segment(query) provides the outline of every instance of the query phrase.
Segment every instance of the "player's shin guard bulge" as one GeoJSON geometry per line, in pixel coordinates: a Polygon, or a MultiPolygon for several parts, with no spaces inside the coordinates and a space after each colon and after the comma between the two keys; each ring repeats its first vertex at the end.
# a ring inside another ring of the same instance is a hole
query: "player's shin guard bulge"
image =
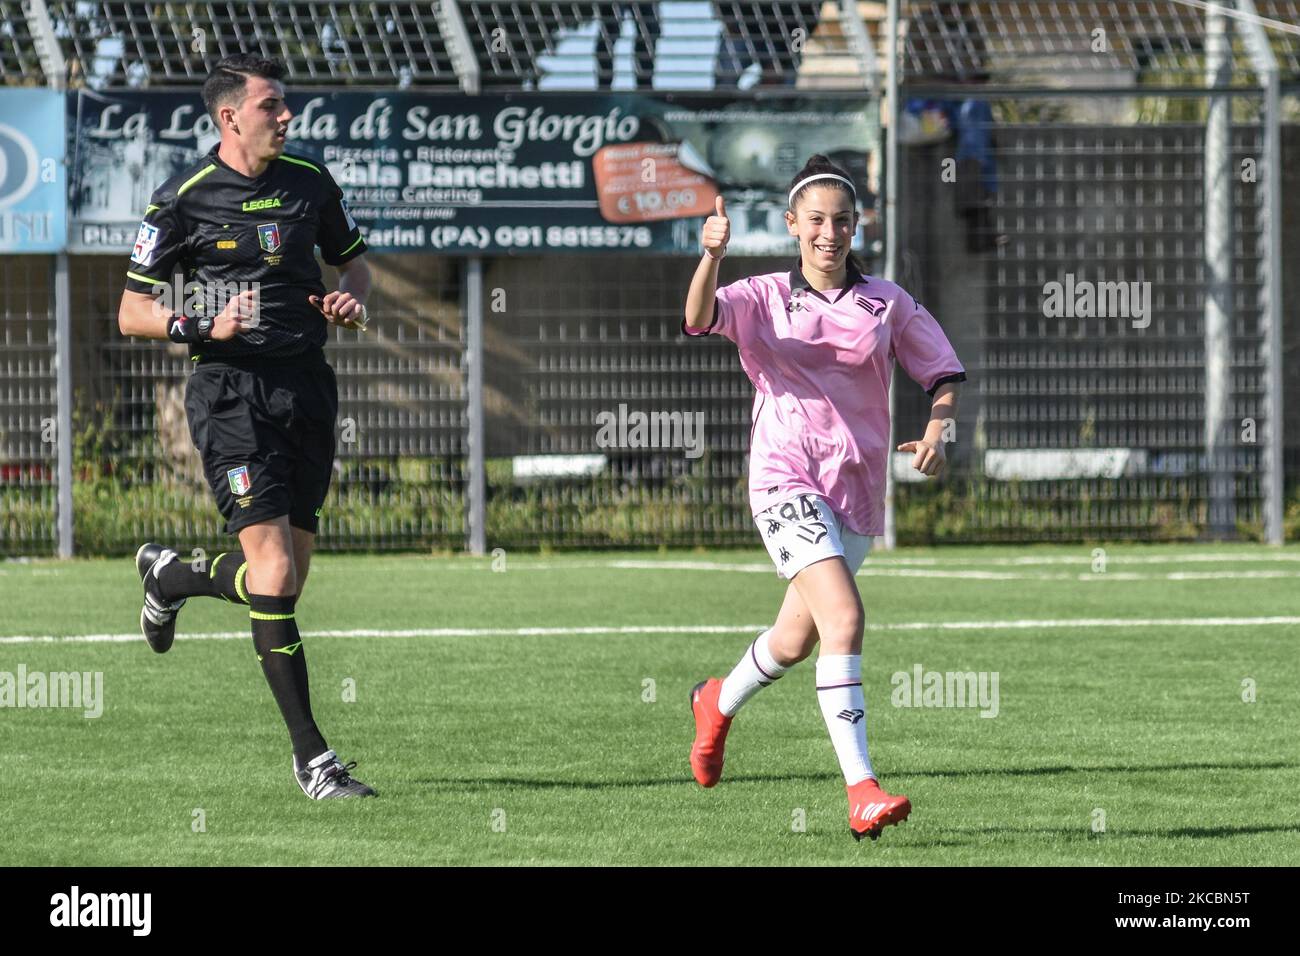
{"type": "Polygon", "coordinates": [[[294,615],[296,599],[292,596],[273,596],[249,594],[251,624],[254,646],[265,676],[282,714],[291,738],[295,759],[298,764],[306,766],[328,749],[312,716],[304,651],[294,615]]]}
{"type": "Polygon", "coordinates": [[[718,703],[722,682],[715,678],[711,678],[693,687],[691,695],[691,704],[696,726],[696,735],[690,754],[690,763],[695,780],[702,786],[707,788],[716,785],[722,774],[725,742],[732,718],[720,713],[718,703]]]}
{"type": "Polygon", "coordinates": [[[234,604],[248,605],[248,593],[244,584],[247,567],[247,563],[242,550],[220,554],[213,559],[209,572],[212,594],[234,604]]]}

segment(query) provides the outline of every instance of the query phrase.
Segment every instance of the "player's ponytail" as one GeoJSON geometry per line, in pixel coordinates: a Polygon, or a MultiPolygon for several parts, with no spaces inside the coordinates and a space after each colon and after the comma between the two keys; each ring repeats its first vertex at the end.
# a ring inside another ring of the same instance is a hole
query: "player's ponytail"
{"type": "MultiPolygon", "coordinates": [[[[815,187],[828,187],[838,189],[848,195],[857,211],[857,185],[852,186],[837,179],[821,178],[808,182],[804,182],[810,177],[828,174],[841,177],[845,180],[852,182],[853,177],[822,154],[813,154],[807,161],[804,166],[792,179],[789,188],[789,208],[793,214],[809,189],[815,187]]],[[[847,260],[860,273],[865,272],[853,253],[849,251],[847,260]]]]}

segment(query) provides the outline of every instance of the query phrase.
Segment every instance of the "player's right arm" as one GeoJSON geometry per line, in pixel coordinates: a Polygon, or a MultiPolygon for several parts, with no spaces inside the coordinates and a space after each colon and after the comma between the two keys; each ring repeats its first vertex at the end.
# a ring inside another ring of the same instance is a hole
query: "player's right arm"
{"type": "Polygon", "coordinates": [[[123,335],[159,339],[167,338],[167,329],[173,311],[152,295],[124,290],[119,307],[118,321],[120,330],[123,335]]]}
{"type": "Polygon", "coordinates": [[[702,244],[705,251],[694,275],[688,293],[685,308],[684,322],[687,329],[698,332],[706,329],[713,323],[715,315],[715,299],[719,264],[730,236],[729,221],[726,217],[723,198],[718,196],[715,203],[715,215],[707,218],[702,229],[702,244]]]}
{"type": "Polygon", "coordinates": [[[199,337],[197,317],[188,317],[171,309],[169,302],[181,300],[181,296],[170,294],[175,271],[186,249],[187,235],[175,207],[176,200],[161,189],[155,193],[142,221],[128,267],[126,288],[119,306],[119,328],[123,335],[184,342],[196,342],[208,339],[220,341],[229,339],[242,330],[256,326],[257,294],[255,290],[247,290],[230,299],[209,329],[205,328],[199,337]]]}

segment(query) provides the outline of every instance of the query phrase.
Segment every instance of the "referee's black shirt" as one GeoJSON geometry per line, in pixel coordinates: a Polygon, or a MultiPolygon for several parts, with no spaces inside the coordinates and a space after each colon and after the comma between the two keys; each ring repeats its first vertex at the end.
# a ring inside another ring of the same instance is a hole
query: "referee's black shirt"
{"type": "Polygon", "coordinates": [[[186,314],[196,313],[191,305],[204,296],[209,306],[225,300],[196,290],[226,289],[233,296],[233,285],[257,283],[260,307],[258,326],[220,342],[212,341],[190,350],[209,360],[284,359],[318,353],[327,339],[327,321],[307,298],[326,294],[313,248],[319,245],[324,262],[336,267],[364,253],[367,249],[337,184],[322,164],[285,153],[271,162],[261,175],[250,179],[222,163],[215,146],[201,161],[165,182],[155,192],[144,216],[128,268],[126,289],[149,294],[172,282],[175,271],[183,271],[186,314]]]}

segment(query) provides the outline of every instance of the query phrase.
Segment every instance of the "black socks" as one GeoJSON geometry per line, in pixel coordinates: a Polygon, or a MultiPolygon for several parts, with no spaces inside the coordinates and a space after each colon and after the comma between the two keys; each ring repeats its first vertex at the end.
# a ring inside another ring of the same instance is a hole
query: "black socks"
{"type": "Polygon", "coordinates": [[[300,767],[329,749],[311,714],[305,653],[294,617],[295,596],[284,597],[250,594],[248,598],[254,646],[264,674],[279,707],[290,734],[294,755],[300,767]]]}
{"type": "Polygon", "coordinates": [[[248,566],[243,551],[221,553],[200,571],[180,555],[159,569],[156,580],[163,598],[170,601],[197,596],[220,597],[231,603],[249,606],[253,643],[267,681],[289,731],[295,757],[301,767],[328,749],[311,713],[305,655],[294,616],[296,598],[250,594],[244,582],[248,566]]]}
{"type": "Polygon", "coordinates": [[[249,597],[244,582],[247,565],[243,551],[236,551],[218,555],[213,561],[209,571],[213,596],[220,596],[232,603],[248,605],[249,597]]]}
{"type": "Polygon", "coordinates": [[[202,570],[195,570],[191,561],[179,556],[158,570],[157,579],[163,598],[170,601],[197,596],[221,597],[232,603],[247,604],[247,590],[242,583],[247,565],[242,551],[218,554],[210,564],[201,564],[202,570]]]}

